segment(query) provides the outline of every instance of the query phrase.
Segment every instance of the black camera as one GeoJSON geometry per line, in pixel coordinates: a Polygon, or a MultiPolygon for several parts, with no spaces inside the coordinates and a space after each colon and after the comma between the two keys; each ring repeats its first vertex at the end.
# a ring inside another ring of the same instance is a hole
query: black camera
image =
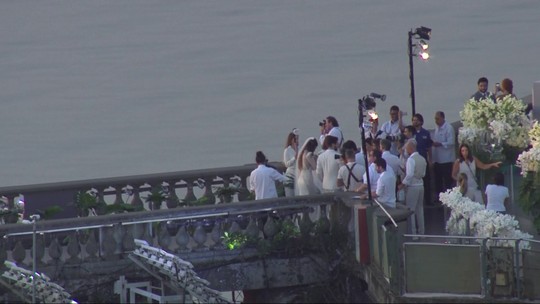
{"type": "Polygon", "coordinates": [[[326,120],[321,121],[323,122],[319,122],[319,126],[322,127],[326,124],[326,120]]]}
{"type": "Polygon", "coordinates": [[[335,154],[334,157],[336,160],[341,159],[341,155],[339,154],[335,154]]]}
{"type": "Polygon", "coordinates": [[[386,139],[393,142],[396,141],[401,141],[403,137],[403,134],[399,133],[401,134],[391,135],[386,136],[386,139]]]}

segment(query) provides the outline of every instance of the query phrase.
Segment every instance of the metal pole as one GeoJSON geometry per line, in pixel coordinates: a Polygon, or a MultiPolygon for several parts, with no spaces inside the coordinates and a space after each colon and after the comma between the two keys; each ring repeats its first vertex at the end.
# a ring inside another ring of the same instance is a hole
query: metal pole
{"type": "Polygon", "coordinates": [[[32,215],[33,222],[33,226],[32,245],[33,243],[32,252],[32,303],[36,303],[36,260],[37,262],[36,255],[36,235],[37,227],[36,227],[38,216],[34,215],[32,215]]]}
{"type": "Polygon", "coordinates": [[[359,111],[359,126],[361,130],[361,144],[364,158],[364,162],[366,170],[367,188],[368,194],[368,198],[370,201],[372,206],[373,204],[371,190],[370,178],[369,173],[369,168],[367,154],[366,143],[364,126],[363,121],[363,107],[364,107],[362,98],[361,100],[360,98],[358,107],[359,111]]]}
{"type": "Polygon", "coordinates": [[[412,111],[412,115],[415,115],[415,98],[414,79],[413,58],[413,49],[412,38],[414,34],[413,35],[412,28],[408,33],[408,50],[409,64],[409,68],[410,74],[409,72],[410,84],[410,92],[412,111]]]}

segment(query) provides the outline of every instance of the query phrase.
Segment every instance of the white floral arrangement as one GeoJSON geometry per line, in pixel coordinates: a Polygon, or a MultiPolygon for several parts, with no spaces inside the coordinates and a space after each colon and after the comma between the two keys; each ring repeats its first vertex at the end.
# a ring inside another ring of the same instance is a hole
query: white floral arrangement
{"type": "MultiPolygon", "coordinates": [[[[530,234],[520,231],[518,221],[511,215],[506,214],[504,215],[491,210],[487,210],[480,204],[462,195],[458,186],[445,192],[440,193],[439,198],[442,204],[450,208],[452,212],[446,226],[447,231],[451,235],[466,235],[467,229],[474,237],[487,238],[493,238],[491,237],[514,239],[521,239],[525,240],[534,238],[530,234]]],[[[514,246],[516,241],[510,240],[489,240],[487,245],[508,246],[514,246]]],[[[526,241],[521,241],[519,247],[523,249],[529,248],[530,244],[526,241]]]]}
{"type": "Polygon", "coordinates": [[[526,176],[530,172],[540,172],[540,124],[536,120],[532,127],[529,131],[529,136],[532,147],[528,150],[524,151],[519,155],[517,160],[516,165],[521,168],[521,175],[526,176]]]}
{"type": "Polygon", "coordinates": [[[476,136],[480,130],[489,130],[491,138],[512,147],[523,149],[527,147],[529,143],[529,131],[531,128],[531,122],[525,113],[526,105],[520,100],[513,96],[508,95],[494,103],[491,99],[482,99],[478,101],[472,98],[465,103],[464,109],[460,112],[460,116],[463,123],[463,130],[460,130],[458,138],[460,143],[474,143],[479,141],[476,136]]]}

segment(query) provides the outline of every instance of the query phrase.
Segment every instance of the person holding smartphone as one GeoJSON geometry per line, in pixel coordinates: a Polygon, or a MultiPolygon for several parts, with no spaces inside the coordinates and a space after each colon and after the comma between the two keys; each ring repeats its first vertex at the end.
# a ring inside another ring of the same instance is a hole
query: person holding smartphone
{"type": "Polygon", "coordinates": [[[483,99],[490,99],[495,102],[495,94],[492,93],[488,91],[488,79],[485,77],[480,77],[477,82],[477,86],[478,90],[470,97],[474,99],[474,100],[479,101],[483,99]]]}

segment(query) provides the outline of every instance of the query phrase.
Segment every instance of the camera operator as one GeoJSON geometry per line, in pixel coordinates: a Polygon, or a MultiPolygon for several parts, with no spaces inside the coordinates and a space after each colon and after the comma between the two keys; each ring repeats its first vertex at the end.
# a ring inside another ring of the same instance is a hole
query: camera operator
{"type": "Polygon", "coordinates": [[[339,149],[341,146],[343,142],[343,134],[340,128],[339,129],[339,124],[336,118],[332,116],[325,117],[327,118],[318,124],[321,128],[320,142],[322,146],[324,142],[325,137],[329,135],[333,136],[337,138],[337,148],[339,149]]]}
{"type": "Polygon", "coordinates": [[[402,120],[402,113],[397,105],[393,105],[390,109],[390,121],[385,122],[381,127],[377,133],[379,138],[383,138],[388,140],[391,142],[391,146],[390,153],[395,154],[393,155],[399,156],[398,147],[398,143],[401,137],[403,127],[402,120]]]}

